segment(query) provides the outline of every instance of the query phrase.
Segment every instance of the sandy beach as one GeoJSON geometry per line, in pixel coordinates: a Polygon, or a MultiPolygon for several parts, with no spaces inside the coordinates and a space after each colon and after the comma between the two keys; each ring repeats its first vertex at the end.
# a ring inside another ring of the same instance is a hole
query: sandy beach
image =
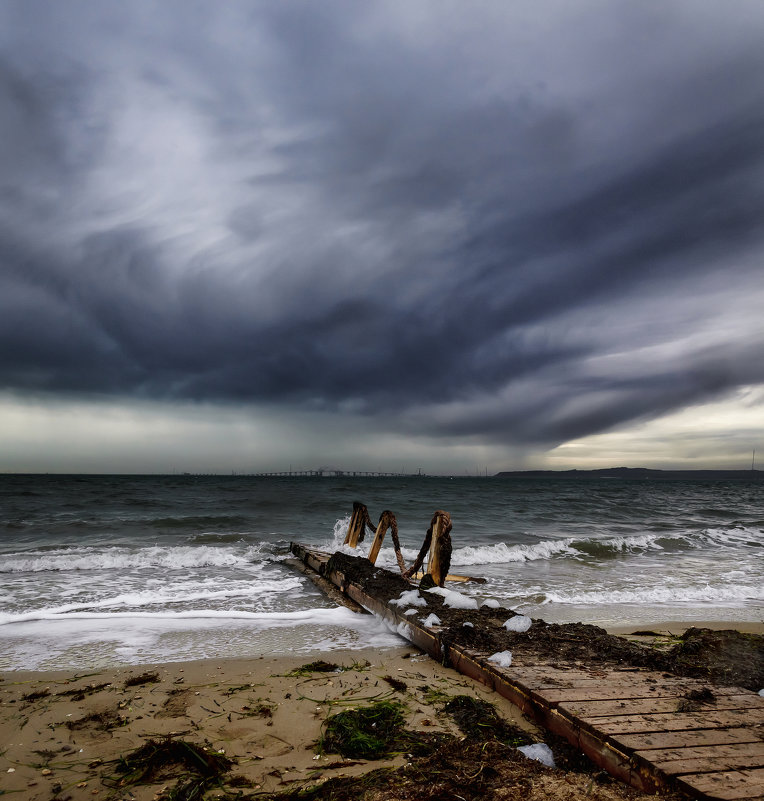
{"type": "MultiPolygon", "coordinates": [[[[549,741],[555,752],[556,770],[527,759],[516,748],[502,745],[500,753],[486,752],[507,771],[502,798],[619,799],[644,797],[577,760],[566,747],[552,741],[496,693],[440,665],[411,646],[392,650],[332,651],[323,655],[329,664],[307,657],[261,657],[243,660],[211,660],[128,666],[91,672],[8,672],[0,674],[1,724],[0,784],[4,792],[33,801],[78,801],[95,798],[134,800],[194,797],[179,794],[180,785],[195,772],[175,763],[136,780],[137,770],[119,772],[129,755],[147,744],[179,742],[198,746],[207,755],[233,761],[205,788],[206,798],[267,797],[272,793],[295,791],[341,777],[355,777],[381,767],[416,769],[417,758],[405,749],[379,760],[349,758],[322,750],[318,743],[330,717],[386,700],[403,704],[405,730],[430,738],[448,735],[457,746],[465,741],[465,730],[444,708],[449,699],[462,695],[494,706],[500,720],[527,742],[549,741]]],[[[681,630],[680,622],[655,626],[657,633],[681,630]]],[[[415,798],[401,790],[398,795],[383,794],[377,797],[415,798]]],[[[761,623],[744,627],[761,633],[761,623]]]]}
{"type": "Polygon", "coordinates": [[[414,649],[404,647],[390,652],[358,651],[332,652],[325,656],[339,667],[329,673],[302,668],[312,660],[303,657],[189,662],[125,667],[84,674],[67,672],[10,672],[0,675],[2,710],[0,725],[2,789],[33,801],[57,799],[127,798],[154,799],[176,783],[175,777],[162,777],[145,785],[121,786],[115,761],[152,739],[168,737],[193,742],[235,760],[235,784],[249,791],[278,791],[315,782],[331,776],[354,776],[378,766],[401,766],[408,760],[405,753],[382,761],[344,760],[337,754],[321,754],[316,744],[325,721],[332,714],[383,699],[400,699],[407,705],[406,728],[462,736],[454,723],[438,712],[436,700],[445,695],[467,695],[494,703],[502,717],[539,739],[540,733],[507,702],[485,688],[434,662],[414,649]]]}

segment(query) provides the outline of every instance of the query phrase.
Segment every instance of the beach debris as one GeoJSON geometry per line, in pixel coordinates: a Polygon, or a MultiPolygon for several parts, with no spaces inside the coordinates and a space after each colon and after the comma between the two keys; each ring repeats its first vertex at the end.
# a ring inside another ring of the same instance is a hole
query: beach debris
{"type": "Polygon", "coordinates": [[[272,718],[275,705],[264,702],[258,699],[258,701],[242,706],[239,713],[247,717],[272,718]]]}
{"type": "Polygon", "coordinates": [[[160,740],[150,739],[138,748],[117,760],[116,771],[123,777],[110,783],[115,788],[141,784],[150,784],[170,778],[180,777],[169,795],[178,801],[189,801],[193,799],[201,799],[208,788],[221,782],[222,777],[231,770],[235,762],[215,749],[168,736],[160,740]]]}
{"type": "Polygon", "coordinates": [[[488,657],[488,661],[493,663],[501,667],[507,667],[511,666],[512,660],[512,653],[508,650],[495,653],[488,657]]]}
{"type": "Polygon", "coordinates": [[[156,683],[160,681],[159,674],[154,671],[148,671],[125,680],[124,685],[125,688],[142,685],[150,683],[156,683]]]}
{"type": "Polygon", "coordinates": [[[668,669],[684,675],[694,676],[719,685],[740,686],[755,692],[764,684],[764,635],[727,630],[715,630],[691,627],[683,634],[679,643],[669,650],[665,655],[668,669]]]}
{"type": "Polygon", "coordinates": [[[529,744],[533,742],[527,733],[521,729],[508,723],[500,717],[494,705],[486,701],[466,695],[458,695],[453,697],[445,696],[434,700],[443,704],[443,711],[449,715],[469,740],[483,742],[489,740],[496,740],[506,745],[515,747],[529,744]]]}
{"type": "Polygon", "coordinates": [[[378,759],[392,752],[405,722],[404,707],[400,702],[382,700],[358,709],[346,710],[327,718],[319,744],[321,752],[339,753],[344,757],[354,759],[378,759]]]}
{"type": "Polygon", "coordinates": [[[533,743],[528,745],[518,747],[517,750],[524,754],[529,759],[537,761],[551,768],[555,767],[554,757],[551,749],[546,743],[533,743]]]}
{"type": "Polygon", "coordinates": [[[326,719],[318,745],[320,753],[338,753],[345,758],[374,760],[391,756],[397,753],[407,753],[421,756],[432,753],[447,736],[434,732],[412,732],[403,728],[405,721],[405,706],[399,701],[379,700],[369,705],[354,709],[347,709],[326,719]]]}
{"type": "Polygon", "coordinates": [[[110,686],[109,682],[96,685],[92,684],[85,686],[87,687],[61,691],[56,693],[56,697],[70,697],[74,701],[79,701],[84,699],[86,695],[92,694],[110,686]]]}
{"type": "Polygon", "coordinates": [[[532,619],[525,615],[515,615],[504,622],[503,627],[508,631],[523,633],[529,630],[532,624],[532,619]]]}
{"type": "Polygon", "coordinates": [[[298,677],[305,676],[311,673],[334,673],[339,672],[343,669],[335,663],[328,662],[324,660],[316,660],[305,664],[285,674],[288,677],[298,677]]]}
{"type": "Polygon", "coordinates": [[[715,694],[707,687],[691,690],[684,695],[689,700],[704,703],[715,703],[717,699],[715,694]]]}
{"type": "Polygon", "coordinates": [[[406,692],[408,688],[407,684],[403,681],[399,679],[393,677],[388,675],[382,677],[383,681],[387,682],[393,689],[399,692],[406,692]]]}
{"type": "Polygon", "coordinates": [[[46,697],[50,695],[49,687],[39,691],[34,691],[27,694],[21,696],[21,701],[33,701],[41,699],[46,697]]]}

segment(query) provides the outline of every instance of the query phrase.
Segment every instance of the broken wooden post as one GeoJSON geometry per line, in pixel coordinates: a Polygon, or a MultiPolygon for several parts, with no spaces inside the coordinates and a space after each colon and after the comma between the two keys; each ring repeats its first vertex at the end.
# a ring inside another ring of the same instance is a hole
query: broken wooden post
{"type": "Polygon", "coordinates": [[[368,558],[371,563],[375,564],[377,558],[383,542],[386,533],[391,524],[391,519],[395,519],[393,515],[388,509],[382,512],[375,534],[375,537],[369,552],[368,558]]]}
{"type": "Polygon", "coordinates": [[[431,525],[432,535],[431,539],[427,571],[437,586],[443,587],[450,564],[451,550],[450,532],[452,527],[450,516],[447,512],[439,510],[434,513],[431,525]]]}
{"type": "Polygon", "coordinates": [[[353,502],[353,510],[344,544],[348,545],[352,548],[356,548],[359,540],[363,541],[363,537],[365,530],[366,521],[368,518],[368,511],[366,506],[359,502],[353,502]]]}

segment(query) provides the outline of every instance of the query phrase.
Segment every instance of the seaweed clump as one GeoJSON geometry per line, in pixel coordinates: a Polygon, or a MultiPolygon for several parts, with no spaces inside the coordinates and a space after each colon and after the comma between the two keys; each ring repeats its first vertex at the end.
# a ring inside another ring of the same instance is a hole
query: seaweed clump
{"type": "Polygon", "coordinates": [[[450,736],[437,733],[421,733],[405,730],[405,707],[400,701],[380,700],[362,708],[345,710],[327,719],[318,745],[320,750],[327,753],[339,753],[343,758],[373,760],[385,758],[404,751],[413,756],[425,756],[430,754],[450,736]]]}
{"type": "Polygon", "coordinates": [[[702,678],[717,685],[738,685],[757,692],[764,684],[764,635],[743,633],[732,630],[722,630],[716,631],[704,628],[690,628],[683,634],[679,643],[670,650],[666,656],[670,669],[680,674],[702,678]]]}
{"type": "Polygon", "coordinates": [[[51,692],[47,689],[39,691],[34,691],[21,696],[21,700],[30,702],[44,698],[49,696],[51,692]]]}
{"type": "Polygon", "coordinates": [[[339,672],[341,669],[339,665],[319,659],[313,662],[307,663],[285,674],[288,677],[300,677],[308,675],[315,672],[320,673],[324,673],[339,672]]]}
{"type": "Polygon", "coordinates": [[[320,742],[321,750],[330,753],[338,753],[346,758],[375,760],[388,755],[395,750],[405,721],[404,708],[400,702],[390,701],[379,701],[363,708],[345,710],[327,719],[320,742]]]}
{"type": "Polygon", "coordinates": [[[116,770],[124,776],[114,785],[120,787],[151,783],[178,776],[179,780],[165,797],[174,801],[189,801],[202,798],[207,790],[215,784],[220,785],[222,777],[233,767],[233,761],[222,754],[187,741],[168,737],[158,741],[151,739],[129,754],[120,758],[116,770]]]}
{"type": "Polygon", "coordinates": [[[459,695],[450,699],[444,706],[444,711],[451,716],[461,731],[466,735],[468,740],[483,742],[492,739],[496,740],[506,745],[515,747],[530,744],[534,742],[522,729],[509,724],[500,717],[493,705],[485,701],[464,695],[459,695]]]}
{"type": "Polygon", "coordinates": [[[156,683],[160,681],[159,675],[157,672],[149,671],[136,676],[131,677],[125,680],[124,685],[125,688],[142,685],[150,683],[156,683]]]}

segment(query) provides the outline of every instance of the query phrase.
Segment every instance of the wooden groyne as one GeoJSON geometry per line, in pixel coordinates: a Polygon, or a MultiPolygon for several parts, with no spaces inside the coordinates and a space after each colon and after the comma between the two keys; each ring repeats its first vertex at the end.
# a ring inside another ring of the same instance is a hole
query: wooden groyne
{"type": "Polygon", "coordinates": [[[506,668],[488,660],[492,653],[449,642],[439,626],[427,626],[390,601],[375,596],[339,568],[332,555],[291,542],[291,553],[356,603],[387,621],[410,641],[432,657],[495,689],[541,726],[563,737],[616,778],[648,793],[665,788],[679,789],[696,798],[729,801],[740,799],[764,801],[764,698],[740,687],[712,687],[705,682],[660,671],[625,666],[567,665],[554,652],[547,655],[519,653],[506,668]]]}

